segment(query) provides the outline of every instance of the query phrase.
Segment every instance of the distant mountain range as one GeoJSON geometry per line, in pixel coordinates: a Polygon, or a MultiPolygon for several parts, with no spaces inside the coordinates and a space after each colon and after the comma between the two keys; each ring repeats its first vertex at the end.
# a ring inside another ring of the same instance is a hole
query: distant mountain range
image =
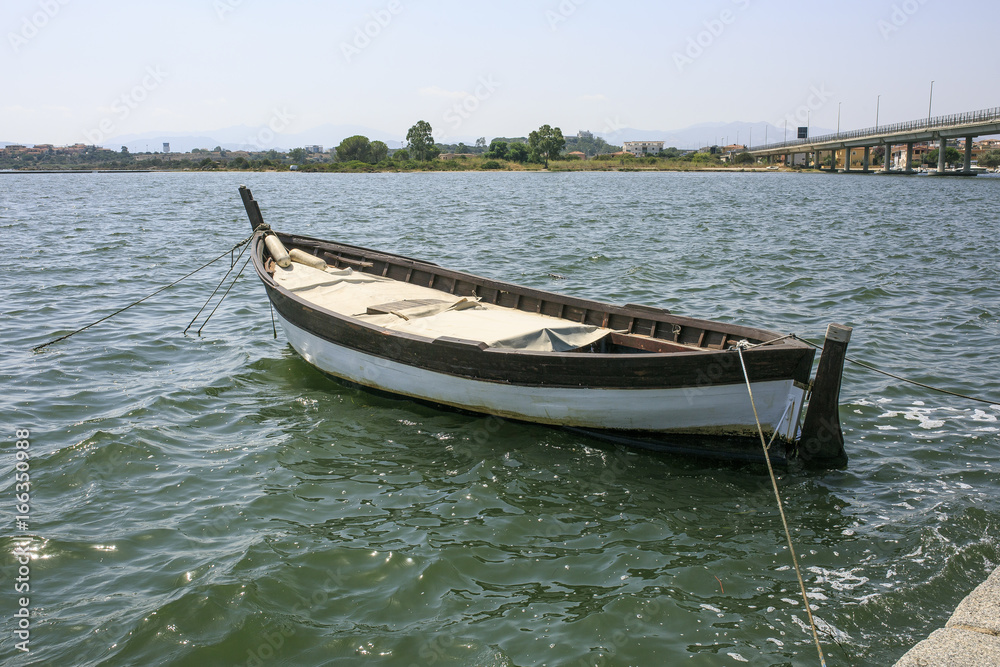
{"type": "MultiPolygon", "coordinates": [[[[118,136],[103,142],[102,146],[116,151],[125,145],[131,153],[161,152],[163,143],[169,143],[171,152],[188,152],[196,148],[212,150],[216,145],[228,150],[257,151],[275,149],[284,151],[308,145],[320,145],[327,149],[335,147],[346,137],[358,135],[385,142],[390,148],[402,148],[405,140],[403,135],[385,132],[365,126],[327,124],[299,133],[274,132],[268,127],[235,126],[197,134],[154,132],[118,136]]],[[[780,128],[765,122],[732,122],[728,123],[702,123],[678,130],[645,130],[633,128],[622,128],[611,131],[593,133],[613,145],[621,145],[623,141],[665,141],[665,147],[692,149],[710,145],[727,145],[731,144],[760,145],[766,141],[771,142],[796,139],[796,127],[780,128]]],[[[449,144],[463,142],[472,146],[478,137],[448,137],[449,144]]],[[[835,130],[813,127],[809,130],[812,137],[831,133],[835,130]]],[[[563,129],[565,135],[576,135],[574,131],[563,129]]],[[[1,147],[17,142],[0,142],[1,147]]]]}

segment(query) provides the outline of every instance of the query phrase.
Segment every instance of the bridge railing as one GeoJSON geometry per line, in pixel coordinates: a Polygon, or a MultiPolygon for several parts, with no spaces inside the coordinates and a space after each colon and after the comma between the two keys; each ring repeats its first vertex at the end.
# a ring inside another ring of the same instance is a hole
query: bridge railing
{"type": "Polygon", "coordinates": [[[862,129],[776,143],[770,143],[763,146],[751,148],[752,152],[844,140],[872,137],[872,138],[909,131],[976,123],[995,121],[1000,121],[1000,106],[982,110],[918,120],[866,128],[862,129]]]}

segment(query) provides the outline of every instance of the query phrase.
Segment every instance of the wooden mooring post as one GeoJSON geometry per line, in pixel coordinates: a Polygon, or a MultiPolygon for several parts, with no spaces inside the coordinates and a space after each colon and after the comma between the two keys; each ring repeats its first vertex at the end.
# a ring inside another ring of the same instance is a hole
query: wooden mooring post
{"type": "Polygon", "coordinates": [[[839,417],[839,401],[845,357],[853,328],[837,324],[829,324],[798,446],[798,457],[809,466],[831,468],[842,468],[848,463],[839,417]]]}

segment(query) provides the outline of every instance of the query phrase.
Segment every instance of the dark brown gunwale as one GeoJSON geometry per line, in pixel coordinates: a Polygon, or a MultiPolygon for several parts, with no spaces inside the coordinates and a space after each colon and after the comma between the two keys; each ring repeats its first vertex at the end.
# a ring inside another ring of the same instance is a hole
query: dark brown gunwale
{"type": "MultiPolygon", "coordinates": [[[[415,277],[430,276],[430,288],[438,278],[452,281],[450,293],[468,295],[480,289],[501,302],[513,297],[518,306],[532,306],[541,309],[558,306],[582,313],[582,320],[593,324],[596,316],[606,327],[627,318],[636,338],[655,348],[660,340],[668,347],[673,343],[692,344],[674,330],[676,324],[684,332],[698,332],[699,343],[712,346],[677,351],[630,354],[590,352],[540,352],[486,348],[480,343],[442,338],[434,340],[396,332],[315,306],[278,285],[266,270],[261,233],[254,238],[252,253],[254,267],[266,288],[270,300],[284,320],[335,345],[439,373],[481,381],[530,386],[645,389],[656,388],[693,388],[744,383],[744,376],[736,354],[724,349],[726,342],[745,338],[754,343],[772,340],[781,336],[765,330],[674,315],[664,310],[642,306],[619,306],[543,291],[447,269],[431,263],[351,245],[278,232],[279,237],[289,248],[298,248],[325,259],[329,264],[384,275],[405,272],[409,283],[415,277]],[[668,332],[672,338],[657,338],[657,332],[668,332]],[[660,324],[670,325],[670,330],[659,329],[660,324]],[[711,343],[715,335],[722,343],[711,343]]],[[[749,377],[755,382],[790,379],[808,385],[815,350],[797,340],[787,339],[744,352],[749,377]]]]}

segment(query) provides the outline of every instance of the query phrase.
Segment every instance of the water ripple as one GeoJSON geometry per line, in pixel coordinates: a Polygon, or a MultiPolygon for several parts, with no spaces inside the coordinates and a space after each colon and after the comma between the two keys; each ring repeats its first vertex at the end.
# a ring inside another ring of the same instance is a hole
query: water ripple
{"type": "MultiPolygon", "coordinates": [[[[351,660],[393,665],[749,664],[793,664],[814,656],[769,481],[757,467],[729,467],[623,450],[550,429],[447,412],[338,385],[312,369],[272,334],[262,287],[244,278],[200,336],[180,333],[226,269],[201,275],[100,326],[34,355],[28,348],[75,329],[184,274],[249,233],[235,187],[246,179],[272,226],[427,258],[463,270],[585,297],[661,305],[683,314],[793,331],[818,342],[830,320],[855,326],[850,355],[923,382],[1000,400],[996,363],[1000,269],[994,259],[997,179],[869,179],[786,174],[447,174],[181,174],[6,176],[0,198],[9,291],[0,323],[6,392],[0,401],[13,427],[32,429],[32,519],[29,534],[0,538],[0,550],[29,545],[41,639],[31,656],[41,664],[325,664],[351,660]],[[52,264],[50,248],[72,249],[73,264],[52,264]]],[[[955,604],[999,563],[1000,490],[994,468],[1000,437],[1000,406],[965,403],[848,366],[841,413],[851,457],[849,470],[816,475],[782,472],[779,482],[827,653],[843,664],[889,664],[947,618],[955,604]]],[[[15,652],[8,636],[0,641],[2,660],[15,652]]]]}

